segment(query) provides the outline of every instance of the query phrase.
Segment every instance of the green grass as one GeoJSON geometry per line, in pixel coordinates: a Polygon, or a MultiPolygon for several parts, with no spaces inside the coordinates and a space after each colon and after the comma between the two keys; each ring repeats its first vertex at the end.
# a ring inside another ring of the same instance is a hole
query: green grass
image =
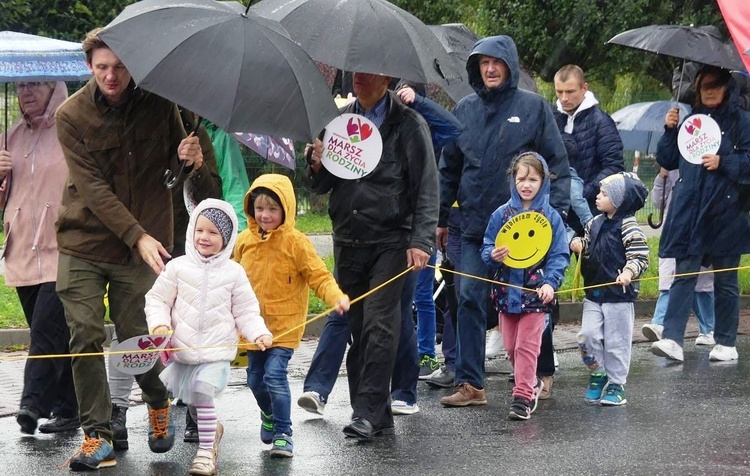
{"type": "Polygon", "coordinates": [[[21,328],[26,328],[28,326],[23,313],[18,296],[14,288],[5,286],[4,277],[0,275],[0,329],[21,328]]]}
{"type": "Polygon", "coordinates": [[[307,213],[296,216],[296,228],[304,233],[330,233],[332,230],[332,222],[327,214],[323,215],[319,214],[307,213]]]}
{"type": "MultiPolygon", "coordinates": [[[[315,293],[311,290],[309,290],[309,300],[308,313],[316,315],[328,309],[328,305],[321,299],[315,295],[315,293]]],[[[333,256],[328,256],[323,258],[329,271],[332,271],[334,266],[334,261],[333,256]]],[[[350,296],[350,298],[354,298],[350,296]]]]}

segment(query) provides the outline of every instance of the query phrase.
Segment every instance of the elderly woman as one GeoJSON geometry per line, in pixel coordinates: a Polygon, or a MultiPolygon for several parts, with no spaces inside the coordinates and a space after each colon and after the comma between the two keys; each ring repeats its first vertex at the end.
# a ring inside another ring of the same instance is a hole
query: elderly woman
{"type": "Polygon", "coordinates": [[[669,110],[665,119],[665,133],[658,144],[657,162],[669,171],[679,168],[681,178],[674,187],[671,207],[661,237],[659,258],[676,258],[676,277],[669,293],[669,300],[664,322],[663,339],[652,344],[652,353],[683,362],[683,336],[693,298],[697,275],[679,276],[688,273],[698,272],[701,265],[714,265],[715,309],[714,339],[717,345],[710,351],[709,360],[732,361],[739,359],[735,345],[739,315],[739,288],[737,271],[720,271],[738,267],[741,254],[750,252],[750,216],[742,209],[739,193],[740,186],[750,184],[750,114],[740,109],[736,84],[729,71],[705,65],[696,76],[696,101],[693,113],[708,115],[717,122],[722,134],[719,150],[714,154],[703,154],[701,164],[693,164],[682,158],[678,148],[678,109],[669,110]]]}
{"type": "MultiPolygon", "coordinates": [[[[7,133],[7,150],[0,150],[0,209],[4,209],[4,270],[5,284],[16,288],[30,331],[29,355],[60,354],[68,353],[69,331],[65,319],[63,307],[55,291],[58,257],[55,222],[64,184],[68,174],[55,128],[55,112],[67,97],[66,85],[61,82],[22,82],[17,84],[18,99],[22,117],[7,133]]],[[[22,396],[17,419],[23,433],[34,434],[39,417],[51,418],[38,429],[46,433],[74,430],[79,427],[78,410],[69,359],[29,359],[26,363],[22,396]]],[[[0,148],[5,142],[5,137],[0,136],[0,148]]]]}

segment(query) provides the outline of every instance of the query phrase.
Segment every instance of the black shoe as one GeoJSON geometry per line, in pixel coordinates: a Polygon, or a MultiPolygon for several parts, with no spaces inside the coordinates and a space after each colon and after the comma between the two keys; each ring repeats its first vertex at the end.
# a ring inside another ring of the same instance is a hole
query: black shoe
{"type": "Polygon", "coordinates": [[[199,442],[199,436],[197,423],[192,417],[190,411],[186,411],[185,428],[183,442],[199,442]]]}
{"type": "Polygon", "coordinates": [[[126,450],[129,448],[128,437],[128,433],[126,425],[126,416],[128,407],[112,405],[112,412],[110,424],[110,428],[112,432],[112,439],[113,447],[117,450],[126,450]]]}
{"type": "Polygon", "coordinates": [[[455,372],[444,368],[437,375],[426,380],[426,383],[431,386],[441,388],[450,388],[454,387],[455,376],[455,372]]]}
{"type": "Polygon", "coordinates": [[[42,433],[57,433],[70,431],[74,431],[80,427],[80,421],[78,416],[68,417],[61,417],[54,414],[47,422],[39,426],[39,431],[42,433]]]}
{"type": "Polygon", "coordinates": [[[17,415],[16,419],[21,428],[21,432],[26,434],[33,435],[36,430],[39,416],[37,412],[25,407],[20,409],[17,415]]]}
{"type": "Polygon", "coordinates": [[[370,439],[377,436],[393,435],[396,432],[393,426],[382,428],[376,428],[367,419],[360,417],[354,417],[349,425],[343,428],[343,432],[347,437],[365,439],[370,439]]]}

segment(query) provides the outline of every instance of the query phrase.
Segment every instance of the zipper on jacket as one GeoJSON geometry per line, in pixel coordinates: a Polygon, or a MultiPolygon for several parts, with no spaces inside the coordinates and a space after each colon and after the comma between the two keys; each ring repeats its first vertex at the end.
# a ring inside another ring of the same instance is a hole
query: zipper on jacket
{"type": "Polygon", "coordinates": [[[36,253],[37,263],[37,267],[40,281],[42,278],[42,271],[41,254],[38,248],[38,243],[41,233],[43,225],[45,221],[46,215],[50,207],[49,203],[45,203],[45,206],[42,212],[39,223],[37,226],[32,246],[32,251],[36,253]]]}
{"type": "MultiPolygon", "coordinates": [[[[210,262],[203,263],[204,273],[204,279],[202,280],[201,301],[201,311],[199,319],[199,344],[204,342],[204,325],[206,313],[206,305],[208,289],[208,282],[210,262]]],[[[203,349],[197,349],[198,351],[199,363],[202,363],[203,353],[203,349]]]]}

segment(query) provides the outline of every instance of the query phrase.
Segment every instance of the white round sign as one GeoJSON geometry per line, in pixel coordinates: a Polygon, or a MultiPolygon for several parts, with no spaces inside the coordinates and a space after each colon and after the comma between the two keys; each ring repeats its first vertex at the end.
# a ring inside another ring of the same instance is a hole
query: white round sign
{"type": "Polygon", "coordinates": [[[134,375],[140,375],[150,370],[160,358],[160,353],[157,349],[165,349],[170,341],[170,335],[143,335],[133,337],[117,344],[111,347],[111,351],[124,352],[111,355],[110,364],[125,374],[134,375]]]}
{"type": "Polygon", "coordinates": [[[696,114],[688,117],[682,124],[678,133],[678,148],[683,158],[689,162],[698,165],[702,164],[702,156],[705,154],[716,154],[719,149],[722,137],[720,128],[714,119],[709,116],[702,114],[696,114]]]}
{"type": "Polygon", "coordinates": [[[382,139],[378,129],[373,122],[361,115],[345,113],[331,121],[326,127],[326,132],[323,139],[323,154],[321,162],[328,171],[339,178],[351,180],[364,177],[373,171],[379,163],[383,148],[382,139]]]}

